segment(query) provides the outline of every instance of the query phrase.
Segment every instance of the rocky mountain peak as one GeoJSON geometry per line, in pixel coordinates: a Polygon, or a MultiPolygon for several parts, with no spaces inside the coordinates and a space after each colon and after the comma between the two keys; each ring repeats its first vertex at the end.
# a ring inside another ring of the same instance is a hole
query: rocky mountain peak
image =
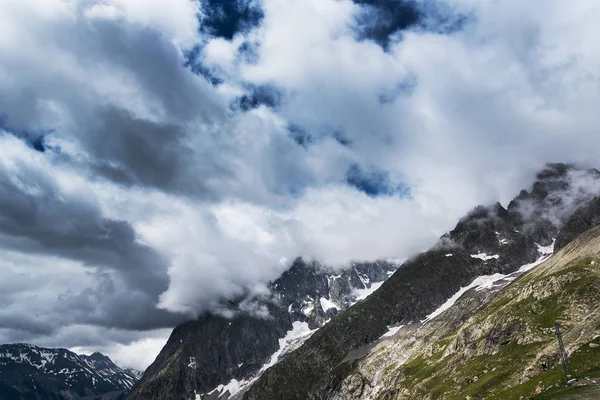
{"type": "Polygon", "coordinates": [[[106,356],[100,353],[95,353],[89,356],[77,354],[65,349],[55,349],[38,347],[30,344],[8,344],[0,346],[0,398],[21,399],[48,399],[67,400],[88,396],[102,396],[106,400],[121,398],[127,390],[131,388],[140,377],[140,372],[118,367],[106,356]]]}
{"type": "Polygon", "coordinates": [[[269,284],[271,296],[251,299],[255,309],[268,310],[268,317],[239,311],[248,299],[241,300],[233,318],[227,318],[221,315],[207,314],[176,328],[155,362],[149,367],[141,381],[130,393],[129,398],[136,399],[165,398],[176,387],[180,388],[187,398],[196,398],[196,394],[202,400],[226,399],[229,395],[241,391],[268,366],[274,364],[334,317],[373,291],[398,268],[398,264],[389,261],[363,262],[352,263],[345,268],[336,270],[315,261],[305,260],[299,256],[280,277],[269,284]],[[199,337],[205,338],[198,342],[199,337]]]}
{"type": "Polygon", "coordinates": [[[593,169],[588,169],[569,164],[549,164],[536,175],[536,180],[529,191],[524,190],[508,205],[508,212],[517,229],[522,230],[536,242],[545,245],[549,244],[556,236],[559,229],[576,209],[587,203],[600,192],[600,171],[593,169]]]}
{"type": "Polygon", "coordinates": [[[86,356],[90,359],[96,361],[111,362],[112,364],[112,360],[107,356],[103,355],[103,354],[98,352],[94,352],[90,356],[86,356]]]}

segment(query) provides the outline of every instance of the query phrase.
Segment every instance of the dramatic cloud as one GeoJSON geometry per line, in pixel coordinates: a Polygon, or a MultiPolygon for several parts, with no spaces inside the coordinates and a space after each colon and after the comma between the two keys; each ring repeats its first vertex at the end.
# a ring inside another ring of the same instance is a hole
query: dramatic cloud
{"type": "Polygon", "coordinates": [[[431,245],[475,204],[511,200],[546,162],[566,161],[598,166],[600,82],[600,49],[597,45],[599,4],[592,0],[567,5],[558,0],[547,0],[543,7],[526,1],[424,0],[234,0],[228,1],[154,0],[4,0],[0,5],[0,170],[0,341],[27,341],[44,345],[103,351],[140,369],[152,359],[128,356],[160,347],[172,326],[203,311],[220,309],[222,300],[261,290],[299,255],[342,266],[349,261],[393,257],[404,258],[431,245]]]}

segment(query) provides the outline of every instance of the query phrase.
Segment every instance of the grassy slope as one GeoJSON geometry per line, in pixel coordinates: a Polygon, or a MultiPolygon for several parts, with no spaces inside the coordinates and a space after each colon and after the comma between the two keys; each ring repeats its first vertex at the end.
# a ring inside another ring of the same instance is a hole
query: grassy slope
{"type": "Polygon", "coordinates": [[[571,354],[570,359],[575,375],[580,378],[600,379],[600,337],[600,296],[600,230],[596,229],[583,235],[549,260],[506,288],[474,316],[458,331],[434,344],[439,351],[432,354],[421,354],[400,366],[390,366],[386,372],[396,376],[395,387],[379,399],[407,398],[480,399],[519,399],[588,398],[599,398],[594,387],[565,389],[561,366],[556,355],[557,344],[552,327],[556,320],[563,326],[565,344],[571,354]]]}

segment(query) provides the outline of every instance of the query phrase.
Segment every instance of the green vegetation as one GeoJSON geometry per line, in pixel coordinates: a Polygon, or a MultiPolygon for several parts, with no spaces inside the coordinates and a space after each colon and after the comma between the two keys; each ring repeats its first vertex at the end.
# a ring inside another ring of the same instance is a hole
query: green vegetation
{"type": "MultiPolygon", "coordinates": [[[[510,399],[557,399],[567,395],[574,399],[585,398],[576,396],[600,395],[593,387],[583,388],[566,387],[562,367],[556,353],[556,338],[552,328],[555,321],[560,321],[568,334],[569,330],[581,325],[592,310],[598,312],[600,293],[600,277],[597,260],[585,257],[570,263],[558,271],[547,274],[529,274],[516,281],[476,314],[461,330],[434,343],[433,349],[443,349],[431,355],[422,353],[398,368],[395,364],[386,368],[386,374],[396,374],[395,390],[407,390],[418,398],[445,399],[449,400],[480,399],[503,400],[510,399]],[[447,346],[457,349],[443,358],[447,346]],[[460,342],[461,333],[471,340],[460,342]],[[471,338],[475,331],[476,339],[471,338]]],[[[583,344],[569,356],[575,375],[581,379],[597,379],[600,385],[600,336],[583,344]]],[[[593,325],[584,327],[599,332],[600,326],[593,325]]]]}
{"type": "Polygon", "coordinates": [[[156,375],[152,377],[152,380],[155,380],[167,375],[172,374],[176,371],[175,370],[172,366],[176,361],[180,355],[182,351],[182,347],[179,347],[173,354],[164,365],[164,366],[156,375]]]}

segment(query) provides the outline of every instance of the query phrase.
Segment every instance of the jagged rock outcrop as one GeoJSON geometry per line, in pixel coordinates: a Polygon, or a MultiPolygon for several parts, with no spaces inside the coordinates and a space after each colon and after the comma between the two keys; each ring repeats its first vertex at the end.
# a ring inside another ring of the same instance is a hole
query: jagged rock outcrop
{"type": "MultiPolygon", "coordinates": [[[[355,302],[360,292],[368,290],[373,283],[384,281],[399,265],[385,261],[369,263],[355,263],[350,268],[340,271],[333,271],[316,262],[306,262],[299,257],[282,276],[270,284],[271,297],[265,298],[244,299],[237,303],[233,302],[228,306],[236,312],[235,317],[207,314],[176,328],[154,363],[149,367],[140,381],[127,396],[131,399],[193,399],[197,396],[203,400],[211,399],[227,399],[233,390],[238,390],[260,373],[282,346],[282,339],[299,323],[306,324],[306,334],[319,327],[355,302]],[[241,312],[249,302],[264,315],[241,312]]],[[[307,335],[285,344],[297,346],[307,335]]]]}
{"type": "Polygon", "coordinates": [[[523,190],[509,205],[507,209],[516,228],[522,231],[535,242],[547,246],[557,235],[558,231],[576,209],[586,204],[600,193],[600,171],[593,169],[584,169],[568,164],[557,164],[548,164],[547,167],[537,174],[535,182],[530,191],[523,190]]]}
{"type": "Polygon", "coordinates": [[[53,349],[43,348],[26,344],[0,345],[0,399],[7,400],[65,400],[89,398],[108,400],[123,399],[127,391],[137,382],[141,375],[138,371],[118,367],[107,357],[99,353],[95,353],[89,356],[76,354],[64,349],[53,349]]]}
{"type": "Polygon", "coordinates": [[[600,197],[598,197],[587,204],[579,208],[567,221],[557,236],[556,241],[556,250],[560,249],[584,232],[592,228],[600,225],[600,197]]]}

